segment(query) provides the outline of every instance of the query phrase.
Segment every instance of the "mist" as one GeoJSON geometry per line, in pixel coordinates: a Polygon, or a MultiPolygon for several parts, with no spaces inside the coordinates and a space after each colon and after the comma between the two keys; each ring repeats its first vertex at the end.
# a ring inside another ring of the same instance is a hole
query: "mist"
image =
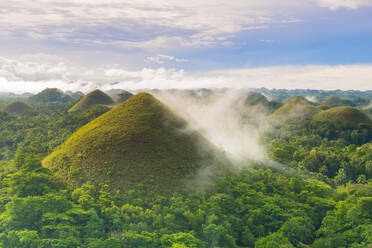
{"type": "Polygon", "coordinates": [[[267,131],[270,127],[267,117],[263,111],[253,111],[254,122],[248,123],[243,121],[242,114],[246,108],[243,99],[248,96],[249,91],[226,90],[223,92],[212,93],[204,96],[196,95],[190,91],[164,92],[156,94],[157,98],[168,106],[179,115],[189,122],[190,128],[199,132],[220,150],[224,151],[230,160],[237,165],[243,165],[252,162],[264,163],[269,166],[275,166],[276,168],[277,163],[273,162],[268,156],[264,146],[259,140],[264,131],[267,131]]]}

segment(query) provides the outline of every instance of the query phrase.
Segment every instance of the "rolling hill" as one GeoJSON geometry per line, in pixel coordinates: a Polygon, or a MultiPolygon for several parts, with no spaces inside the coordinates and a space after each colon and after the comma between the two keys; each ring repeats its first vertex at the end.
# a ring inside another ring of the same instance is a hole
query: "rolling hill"
{"type": "Polygon", "coordinates": [[[164,104],[148,93],[139,93],[113,109],[87,124],[70,137],[65,143],[58,148],[43,161],[43,165],[55,171],[60,177],[64,178],[69,185],[73,187],[89,181],[96,184],[101,183],[106,183],[114,190],[128,191],[141,183],[147,194],[157,193],[166,194],[182,188],[187,176],[197,172],[201,167],[218,163],[214,156],[214,147],[197,132],[189,130],[186,122],[171,111],[164,104]]]}
{"type": "Polygon", "coordinates": [[[342,99],[336,96],[330,96],[326,98],[322,101],[322,104],[333,107],[338,106],[346,106],[344,105],[350,106],[354,106],[353,102],[349,100],[345,99],[342,99]]]}
{"type": "Polygon", "coordinates": [[[27,113],[32,111],[32,108],[26,103],[22,101],[13,101],[4,106],[3,111],[9,113],[15,113],[20,114],[27,113]]]}
{"type": "Polygon", "coordinates": [[[273,113],[270,115],[270,119],[274,121],[282,122],[294,120],[299,120],[307,118],[309,118],[320,111],[319,109],[318,109],[302,97],[293,97],[290,99],[282,106],[273,113]]]}
{"type": "Polygon", "coordinates": [[[340,122],[348,124],[352,126],[356,126],[363,123],[366,124],[372,124],[372,120],[370,119],[363,113],[357,109],[353,107],[347,106],[338,106],[340,107],[336,107],[317,113],[313,118],[314,121],[327,122],[340,122]]]}
{"type": "Polygon", "coordinates": [[[39,93],[28,98],[28,102],[32,104],[44,104],[52,102],[61,102],[65,103],[74,101],[73,100],[73,98],[59,89],[55,88],[47,88],[39,93]]]}
{"type": "Polygon", "coordinates": [[[275,101],[269,101],[265,96],[258,92],[250,92],[248,95],[243,98],[243,105],[247,107],[245,109],[243,112],[243,116],[256,116],[257,114],[261,114],[268,115],[272,113],[277,109],[280,107],[280,103],[275,101]]]}
{"type": "Polygon", "coordinates": [[[127,91],[122,91],[121,93],[116,96],[114,101],[114,105],[118,105],[129,99],[129,98],[133,96],[133,94],[127,91]]]}
{"type": "Polygon", "coordinates": [[[250,92],[245,98],[244,100],[244,104],[247,106],[252,106],[260,104],[265,105],[269,103],[269,102],[265,96],[260,93],[256,92],[250,92]]]}
{"type": "Polygon", "coordinates": [[[69,112],[81,111],[85,110],[91,106],[96,104],[100,104],[109,105],[113,104],[113,100],[107,95],[103,92],[99,90],[94,90],[80,99],[76,104],[69,109],[69,112]]]}

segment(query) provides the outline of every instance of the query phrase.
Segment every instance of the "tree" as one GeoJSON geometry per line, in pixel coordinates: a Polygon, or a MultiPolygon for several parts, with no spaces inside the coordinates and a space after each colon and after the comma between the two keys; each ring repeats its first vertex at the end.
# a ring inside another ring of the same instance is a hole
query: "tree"
{"type": "Polygon", "coordinates": [[[293,245],[296,245],[301,242],[304,243],[309,244],[312,242],[313,238],[313,233],[315,230],[315,228],[311,220],[307,217],[293,217],[286,221],[280,229],[280,230],[289,240],[293,245]]]}
{"type": "Polygon", "coordinates": [[[40,239],[38,233],[35,231],[24,230],[22,231],[11,231],[6,234],[4,233],[0,235],[0,240],[4,247],[11,248],[37,248],[39,247],[40,239]]]}
{"type": "Polygon", "coordinates": [[[192,248],[201,248],[206,247],[206,243],[196,238],[190,233],[176,233],[172,234],[166,234],[161,237],[160,240],[162,247],[172,247],[177,244],[178,245],[184,245],[185,247],[192,248]]]}
{"type": "Polygon", "coordinates": [[[222,225],[210,224],[209,225],[205,227],[203,231],[204,235],[209,243],[211,247],[213,247],[218,246],[221,236],[226,232],[225,228],[222,225]]]}
{"type": "Polygon", "coordinates": [[[345,172],[343,168],[340,168],[337,173],[337,174],[334,179],[335,183],[338,185],[344,185],[346,182],[346,176],[345,172]]]}
{"type": "Polygon", "coordinates": [[[86,232],[87,236],[92,237],[99,238],[104,236],[104,222],[98,215],[96,211],[92,208],[93,209],[88,210],[89,218],[87,223],[84,228],[84,232],[86,232]]]}
{"type": "Polygon", "coordinates": [[[255,248],[294,248],[294,247],[290,242],[284,235],[282,232],[275,232],[277,233],[273,233],[265,237],[259,239],[255,244],[255,248]]]}

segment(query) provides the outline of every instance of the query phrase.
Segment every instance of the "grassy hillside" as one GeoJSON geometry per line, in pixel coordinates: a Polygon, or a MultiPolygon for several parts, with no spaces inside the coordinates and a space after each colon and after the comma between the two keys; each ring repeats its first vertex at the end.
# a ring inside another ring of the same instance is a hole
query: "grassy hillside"
{"type": "Polygon", "coordinates": [[[306,118],[310,117],[320,111],[319,109],[318,109],[307,101],[307,100],[302,97],[293,97],[289,100],[272,114],[270,115],[270,119],[276,121],[287,121],[306,118]]]}
{"type": "Polygon", "coordinates": [[[330,96],[326,98],[321,102],[325,105],[332,106],[342,106],[346,105],[350,106],[354,106],[353,102],[349,100],[345,99],[342,99],[336,96],[330,96]]]}
{"type": "Polygon", "coordinates": [[[242,114],[244,118],[254,118],[258,115],[264,115],[266,116],[272,113],[282,105],[278,102],[274,101],[269,101],[265,96],[260,93],[256,92],[251,92],[243,99],[243,103],[246,107],[243,112],[242,114]]]}
{"type": "Polygon", "coordinates": [[[103,92],[99,90],[94,90],[80,99],[74,106],[69,109],[69,112],[80,111],[85,110],[91,106],[97,104],[102,104],[109,105],[113,103],[113,100],[107,95],[103,92]]]}
{"type": "Polygon", "coordinates": [[[338,106],[340,107],[336,107],[323,111],[322,111],[316,114],[313,119],[316,121],[326,121],[330,122],[337,121],[353,125],[357,125],[362,123],[371,124],[372,124],[372,121],[363,113],[357,109],[349,106],[338,106]]]}
{"type": "Polygon", "coordinates": [[[322,104],[323,105],[320,105],[316,106],[317,109],[322,110],[327,110],[331,108],[330,106],[322,104]]]}
{"type": "Polygon", "coordinates": [[[141,93],[132,97],[122,104],[87,124],[70,137],[67,141],[44,160],[43,164],[54,171],[71,185],[76,186],[88,181],[96,184],[103,182],[107,184],[114,190],[118,189],[125,191],[132,188],[141,183],[148,192],[165,193],[180,189],[184,178],[205,165],[213,165],[217,163],[213,156],[213,148],[199,133],[187,130],[187,125],[185,121],[173,113],[163,104],[151,95],[147,93],[141,93]]]}
{"type": "Polygon", "coordinates": [[[61,102],[66,103],[64,102],[69,102],[73,101],[73,98],[60,90],[56,88],[48,88],[37,94],[33,96],[29,97],[28,102],[32,103],[33,104],[43,104],[51,102],[61,102]]]}
{"type": "Polygon", "coordinates": [[[3,111],[9,113],[19,113],[17,114],[26,113],[32,111],[32,109],[29,105],[24,102],[20,101],[13,101],[4,106],[3,111]]]}
{"type": "Polygon", "coordinates": [[[262,104],[260,105],[265,105],[269,104],[269,102],[265,96],[260,93],[256,92],[251,92],[245,97],[244,102],[244,104],[247,106],[252,106],[262,104]]]}
{"type": "Polygon", "coordinates": [[[129,99],[129,98],[133,96],[133,94],[127,91],[123,91],[115,97],[114,104],[117,105],[118,105],[129,99]]]}

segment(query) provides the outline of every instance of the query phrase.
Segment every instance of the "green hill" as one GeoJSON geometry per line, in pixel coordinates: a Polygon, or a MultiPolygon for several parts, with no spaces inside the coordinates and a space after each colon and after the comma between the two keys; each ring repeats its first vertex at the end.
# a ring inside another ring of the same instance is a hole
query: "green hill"
{"type": "Polygon", "coordinates": [[[187,123],[168,109],[165,105],[148,93],[139,93],[86,125],[80,129],[43,161],[43,165],[51,169],[66,180],[72,187],[88,181],[95,183],[106,183],[114,190],[126,191],[133,188],[138,184],[142,184],[147,194],[155,193],[167,193],[182,188],[185,177],[195,172],[204,165],[216,165],[217,162],[213,155],[214,149],[197,131],[187,131],[187,123]]]}
{"type": "Polygon", "coordinates": [[[322,104],[327,105],[332,107],[337,106],[343,106],[347,105],[350,106],[354,106],[354,103],[351,101],[346,99],[342,99],[336,96],[330,96],[326,98],[322,101],[322,104]]]}
{"type": "Polygon", "coordinates": [[[129,99],[129,98],[133,96],[133,94],[127,91],[122,91],[121,93],[117,95],[114,101],[114,104],[117,105],[118,105],[129,99]]]}
{"type": "Polygon", "coordinates": [[[321,110],[318,109],[302,97],[296,96],[298,97],[293,97],[290,99],[282,106],[269,116],[271,120],[282,122],[280,121],[299,120],[306,118],[309,118],[321,110]]]}
{"type": "Polygon", "coordinates": [[[247,106],[252,106],[262,104],[260,105],[265,105],[269,104],[269,102],[265,96],[260,93],[256,92],[251,92],[245,97],[244,102],[244,104],[247,106]]]}
{"type": "Polygon", "coordinates": [[[70,96],[73,100],[73,101],[77,101],[78,100],[84,96],[84,93],[83,93],[79,91],[76,92],[68,91],[65,93],[70,96]]]}
{"type": "Polygon", "coordinates": [[[73,101],[73,98],[65,93],[59,89],[55,88],[48,88],[35,95],[28,98],[28,102],[32,103],[33,104],[43,104],[53,102],[62,102],[64,103],[73,101]]]}
{"type": "Polygon", "coordinates": [[[278,102],[274,101],[269,101],[265,96],[260,93],[256,92],[250,92],[247,96],[243,98],[243,103],[246,108],[243,112],[243,116],[247,116],[251,115],[255,116],[257,114],[263,114],[268,115],[272,113],[282,105],[278,102]]]}
{"type": "Polygon", "coordinates": [[[32,111],[32,109],[27,103],[20,101],[13,101],[4,106],[3,111],[9,113],[15,113],[20,114],[27,113],[32,111]]]}
{"type": "Polygon", "coordinates": [[[113,100],[107,95],[103,92],[97,89],[91,92],[80,99],[74,106],[69,109],[69,112],[80,111],[81,111],[85,110],[91,106],[96,104],[100,104],[111,105],[113,102],[113,100]]]}
{"type": "Polygon", "coordinates": [[[327,110],[331,108],[330,106],[322,104],[323,105],[320,105],[316,106],[317,109],[322,110],[327,110]]]}
{"type": "Polygon", "coordinates": [[[316,121],[325,122],[323,121],[332,122],[337,122],[337,121],[351,125],[355,126],[363,123],[366,124],[372,124],[372,121],[363,113],[357,109],[353,107],[347,106],[338,106],[340,107],[336,107],[317,113],[313,118],[313,120],[316,121]]]}
{"type": "Polygon", "coordinates": [[[372,117],[372,107],[368,107],[364,109],[363,108],[363,112],[367,114],[371,119],[372,117]]]}

